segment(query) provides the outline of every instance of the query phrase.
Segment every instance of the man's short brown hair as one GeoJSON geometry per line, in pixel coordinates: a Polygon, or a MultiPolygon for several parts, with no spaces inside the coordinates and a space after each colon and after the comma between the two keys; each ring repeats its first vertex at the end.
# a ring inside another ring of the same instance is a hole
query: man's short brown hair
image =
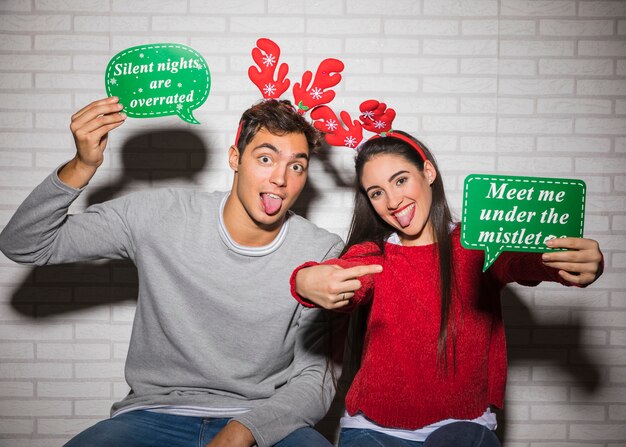
{"type": "Polygon", "coordinates": [[[265,128],[271,133],[279,136],[291,133],[298,133],[302,134],[306,137],[310,152],[313,152],[319,148],[323,141],[323,136],[311,123],[304,118],[304,116],[298,113],[290,101],[286,100],[265,100],[252,106],[243,113],[240,122],[241,128],[236,146],[241,154],[260,129],[265,128]]]}

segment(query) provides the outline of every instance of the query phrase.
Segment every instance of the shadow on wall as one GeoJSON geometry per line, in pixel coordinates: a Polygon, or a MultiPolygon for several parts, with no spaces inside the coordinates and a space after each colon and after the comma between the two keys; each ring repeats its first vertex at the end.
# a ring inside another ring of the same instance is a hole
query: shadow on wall
{"type": "MultiPolygon", "coordinates": [[[[35,267],[13,294],[11,303],[15,310],[30,317],[43,318],[59,314],[70,314],[87,308],[125,301],[137,301],[137,270],[130,261],[103,261],[101,262],[35,267]]],[[[206,165],[209,151],[201,137],[192,131],[163,129],[147,133],[139,133],[128,138],[122,145],[121,151],[122,171],[117,182],[96,188],[86,187],[87,205],[103,202],[125,194],[132,190],[159,187],[159,183],[175,181],[180,187],[195,187],[194,177],[201,173],[206,165]]]]}
{"type": "MultiPolygon", "coordinates": [[[[601,380],[600,368],[593,361],[588,353],[590,348],[581,337],[585,328],[578,322],[538,322],[533,314],[539,312],[526,304],[510,288],[506,288],[502,295],[503,315],[507,332],[507,350],[509,367],[516,366],[545,366],[561,370],[567,375],[571,377],[570,384],[583,389],[591,395],[599,388],[601,380]]],[[[501,411],[497,411],[498,419],[498,428],[496,432],[501,441],[506,440],[507,420],[507,407],[501,411]]],[[[529,382],[533,381],[533,377],[529,377],[529,382]]]]}
{"type": "Polygon", "coordinates": [[[97,189],[87,188],[87,205],[101,203],[126,193],[129,189],[144,188],[151,186],[158,186],[160,182],[170,182],[174,181],[186,183],[190,186],[195,186],[194,177],[202,172],[207,163],[207,149],[202,138],[193,132],[185,130],[157,130],[152,132],[136,134],[125,141],[121,150],[122,172],[119,179],[116,183],[103,186],[97,189]]]}
{"type": "MultiPolygon", "coordinates": [[[[323,144],[311,157],[319,162],[325,174],[329,176],[333,190],[352,189],[352,183],[347,183],[332,162],[330,158],[330,152],[338,149],[330,147],[324,140],[323,144]]],[[[316,176],[315,172],[309,172],[309,177],[306,185],[299,199],[293,207],[293,211],[303,217],[308,218],[310,214],[310,208],[313,203],[320,195],[318,188],[316,188],[316,176]]]]}

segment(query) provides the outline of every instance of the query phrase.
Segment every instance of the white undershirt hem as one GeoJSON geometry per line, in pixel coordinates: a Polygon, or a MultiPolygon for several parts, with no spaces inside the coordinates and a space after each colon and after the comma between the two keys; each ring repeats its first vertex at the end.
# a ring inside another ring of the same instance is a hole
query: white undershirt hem
{"type": "Polygon", "coordinates": [[[250,411],[250,408],[239,407],[231,408],[223,408],[201,407],[192,406],[170,405],[146,405],[144,406],[137,406],[124,409],[115,413],[114,417],[124,413],[139,410],[143,410],[174,415],[195,417],[212,418],[220,418],[235,417],[250,411]]]}
{"type": "Polygon", "coordinates": [[[448,419],[437,422],[416,430],[408,430],[385,427],[379,425],[367,418],[360,412],[351,417],[346,411],[340,421],[341,428],[348,428],[367,429],[379,432],[405,440],[423,442],[432,432],[441,427],[454,422],[467,421],[477,423],[484,426],[493,432],[497,426],[496,414],[492,412],[490,408],[486,408],[488,409],[478,418],[471,420],[448,419]]]}

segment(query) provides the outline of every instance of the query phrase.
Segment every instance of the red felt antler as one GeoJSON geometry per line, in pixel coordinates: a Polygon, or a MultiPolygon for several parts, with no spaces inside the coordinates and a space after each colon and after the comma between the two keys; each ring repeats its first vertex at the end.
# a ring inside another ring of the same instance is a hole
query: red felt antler
{"type": "Polygon", "coordinates": [[[259,69],[254,66],[250,66],[248,70],[249,77],[252,81],[259,89],[265,99],[278,99],[288,88],[291,82],[286,78],[288,71],[288,65],[284,63],[280,65],[276,79],[274,77],[275,72],[280,55],[280,47],[270,39],[262,38],[257,40],[257,47],[253,48],[252,52],[252,56],[259,69]]]}
{"type": "Polygon", "coordinates": [[[334,99],[336,93],[332,90],[325,90],[336,85],[340,82],[341,78],[340,72],[344,69],[344,65],[340,60],[330,58],[322,61],[319,66],[312,84],[310,85],[312,77],[312,72],[307,70],[303,75],[302,82],[294,84],[293,93],[294,99],[300,113],[302,114],[314,107],[328,103],[334,99]]]}
{"type": "Polygon", "coordinates": [[[337,117],[335,113],[327,106],[321,106],[315,108],[311,113],[311,117],[314,121],[314,127],[325,133],[326,141],[333,146],[345,146],[354,149],[363,139],[363,130],[362,125],[358,120],[352,121],[350,115],[344,111],[340,112],[341,122],[337,117]],[[342,125],[341,120],[345,126],[342,125]]]}
{"type": "Polygon", "coordinates": [[[359,108],[362,114],[361,114],[360,119],[365,129],[371,132],[379,134],[384,134],[390,131],[392,127],[392,123],[395,118],[396,114],[395,110],[390,108],[388,110],[385,103],[381,103],[376,100],[369,100],[362,102],[359,108]]]}

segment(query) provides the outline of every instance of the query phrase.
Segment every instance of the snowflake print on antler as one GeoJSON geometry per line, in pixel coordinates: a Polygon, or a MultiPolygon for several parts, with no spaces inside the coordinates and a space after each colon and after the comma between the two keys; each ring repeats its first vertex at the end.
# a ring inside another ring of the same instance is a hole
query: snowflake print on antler
{"type": "Polygon", "coordinates": [[[263,64],[268,67],[269,67],[273,66],[276,62],[276,59],[273,54],[267,54],[263,56],[263,64]]]}
{"type": "Polygon", "coordinates": [[[386,125],[387,124],[383,121],[377,120],[378,121],[374,121],[374,127],[377,129],[383,129],[386,125]]]}
{"type": "Polygon", "coordinates": [[[356,147],[358,143],[356,139],[354,137],[350,136],[349,136],[345,138],[344,142],[344,146],[351,148],[355,148],[356,147]]]}
{"type": "Polygon", "coordinates": [[[322,97],[323,91],[318,87],[316,87],[311,90],[310,95],[311,95],[313,99],[318,100],[322,97]]]}
{"type": "Polygon", "coordinates": [[[272,84],[269,83],[265,85],[263,89],[264,94],[268,96],[266,97],[272,97],[272,96],[276,91],[276,86],[273,84],[272,84]]]}
{"type": "Polygon", "coordinates": [[[374,111],[370,110],[368,110],[362,113],[362,121],[365,117],[365,119],[372,120],[374,119],[374,111]]]}

